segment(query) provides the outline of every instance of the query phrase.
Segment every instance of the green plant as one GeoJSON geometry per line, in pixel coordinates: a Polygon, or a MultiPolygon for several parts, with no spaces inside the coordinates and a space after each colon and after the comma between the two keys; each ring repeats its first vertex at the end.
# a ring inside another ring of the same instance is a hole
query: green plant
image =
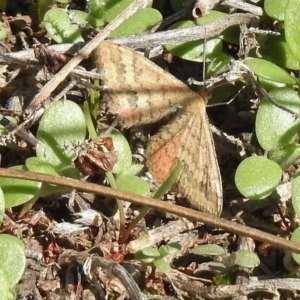
{"type": "Polygon", "coordinates": [[[225,268],[225,269],[229,269],[237,266],[247,268],[253,268],[259,265],[260,261],[257,255],[251,251],[243,250],[239,250],[228,255],[225,250],[221,247],[215,244],[207,244],[205,245],[201,245],[191,250],[191,253],[204,256],[216,256],[220,262],[221,261],[225,268]]]}
{"type": "Polygon", "coordinates": [[[177,243],[168,243],[170,244],[163,245],[158,248],[150,247],[145,248],[135,253],[135,257],[139,260],[145,265],[151,266],[152,268],[152,275],[154,275],[156,269],[160,271],[160,272],[167,273],[171,271],[171,267],[169,263],[165,260],[164,259],[168,254],[175,253],[181,249],[181,246],[177,243]]]}
{"type": "MultiPolygon", "coordinates": [[[[23,242],[19,239],[11,235],[1,233],[0,236],[0,294],[3,299],[15,299],[15,293],[14,288],[20,279],[24,271],[25,267],[25,248],[23,242]]],[[[2,223],[4,214],[5,206],[5,197],[3,192],[0,187],[0,226],[2,223]]]]}
{"type": "MultiPolygon", "coordinates": [[[[79,27],[85,27],[99,29],[103,28],[108,23],[112,20],[130,4],[134,1],[132,0],[125,0],[119,1],[113,5],[109,0],[102,1],[96,0],[88,1],[87,9],[85,12],[77,10],[70,10],[68,14],[63,8],[52,8],[40,15],[43,16],[43,23],[48,33],[57,43],[78,42],[83,41],[79,27]]],[[[110,37],[116,37],[132,35],[152,29],[156,25],[162,20],[161,14],[155,9],[147,7],[138,11],[111,33],[110,37]]]]}

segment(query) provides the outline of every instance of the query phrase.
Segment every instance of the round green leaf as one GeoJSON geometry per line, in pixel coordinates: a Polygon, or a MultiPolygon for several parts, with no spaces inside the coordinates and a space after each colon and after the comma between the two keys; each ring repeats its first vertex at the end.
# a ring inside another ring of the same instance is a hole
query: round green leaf
{"type": "MultiPolygon", "coordinates": [[[[264,57],[268,60],[270,60],[277,65],[283,68],[287,68],[293,70],[299,70],[299,61],[295,59],[290,50],[286,41],[285,35],[284,30],[280,31],[280,35],[273,36],[273,35],[269,36],[262,50],[262,53],[264,57]]],[[[283,2],[285,1],[280,1],[283,2]]]]}
{"type": "Polygon", "coordinates": [[[81,33],[77,25],[72,24],[65,10],[57,8],[52,8],[45,13],[44,18],[44,24],[47,31],[50,37],[58,43],[71,43],[82,42],[83,38],[81,37],[81,33]]]}
{"type": "Polygon", "coordinates": [[[39,0],[37,6],[38,4],[38,12],[39,22],[41,22],[44,18],[45,13],[49,10],[50,5],[52,5],[52,0],[39,0]]]}
{"type": "Polygon", "coordinates": [[[299,219],[300,215],[300,171],[299,168],[293,177],[292,182],[292,192],[291,190],[292,196],[292,203],[295,213],[299,219]]]}
{"type": "Polygon", "coordinates": [[[90,14],[86,12],[78,10],[70,10],[70,14],[71,12],[76,20],[77,24],[78,23],[86,26],[86,23],[90,25],[93,28],[98,28],[104,25],[104,21],[96,18],[94,17],[90,14]]]}
{"type": "Polygon", "coordinates": [[[299,30],[300,22],[300,1],[298,0],[290,0],[288,1],[287,2],[287,6],[285,12],[285,19],[284,17],[285,25],[285,34],[287,43],[294,57],[299,61],[300,61],[300,34],[299,30]]]}
{"type": "MultiPolygon", "coordinates": [[[[240,32],[239,26],[235,25],[237,26],[232,26],[224,30],[218,37],[230,43],[239,44],[239,40],[240,32]]],[[[228,14],[219,11],[211,10],[209,13],[196,19],[195,22],[196,20],[197,25],[205,25],[223,18],[228,16],[228,14]]]]}
{"type": "Polygon", "coordinates": [[[260,263],[259,256],[258,258],[257,254],[247,250],[238,250],[238,251],[232,254],[235,258],[234,260],[235,264],[241,267],[248,268],[252,268],[257,267],[260,263]]]}
{"type": "Polygon", "coordinates": [[[235,178],[235,183],[240,193],[246,197],[252,200],[259,200],[267,197],[273,192],[280,181],[282,174],[282,170],[278,164],[264,157],[255,156],[247,158],[241,162],[236,171],[235,178]]]}
{"type": "Polygon", "coordinates": [[[103,130],[101,131],[100,132],[99,137],[111,137],[113,141],[113,145],[115,150],[117,153],[118,159],[113,168],[112,172],[115,174],[119,174],[123,172],[123,169],[125,173],[130,167],[132,163],[132,155],[130,147],[126,139],[119,131],[115,130],[113,130],[108,134],[103,130]]]}
{"type": "Polygon", "coordinates": [[[271,86],[275,87],[289,85],[289,86],[293,85],[297,83],[297,79],[293,77],[287,72],[281,68],[274,64],[268,61],[263,59],[253,58],[249,58],[244,61],[244,62],[259,78],[262,84],[266,84],[268,88],[269,87],[271,86]]]}
{"type": "MultiPolygon", "coordinates": [[[[199,62],[203,62],[204,52],[205,49],[205,57],[209,62],[211,58],[221,55],[223,45],[221,39],[217,38],[210,38],[206,40],[205,47],[204,44],[204,40],[193,41],[177,44],[169,44],[165,45],[166,50],[174,55],[182,58],[182,59],[199,62]]],[[[195,22],[191,21],[181,21],[173,25],[168,29],[177,29],[188,28],[196,26],[195,22]]]]}
{"type": "MultiPolygon", "coordinates": [[[[256,122],[256,132],[257,138],[262,148],[268,151],[280,148],[294,141],[299,131],[299,122],[295,122],[295,116],[271,103],[269,99],[262,99],[257,113],[256,122]]],[[[300,113],[300,98],[297,92],[288,88],[281,88],[273,90],[269,93],[270,97],[279,104],[291,110],[296,113],[300,113]]]]}
{"type": "MultiPolygon", "coordinates": [[[[65,167],[61,168],[55,167],[52,165],[36,157],[31,157],[26,160],[26,167],[27,167],[29,171],[46,174],[56,176],[62,176],[71,178],[79,180],[80,179],[80,175],[78,170],[70,166],[65,167]]],[[[48,195],[54,193],[66,193],[71,191],[72,189],[66,187],[43,183],[42,186],[40,193],[40,196],[43,196],[48,195]]]]}
{"type": "Polygon", "coordinates": [[[193,253],[199,255],[205,255],[220,256],[225,254],[226,253],[224,249],[220,246],[215,244],[205,244],[207,245],[202,245],[198,246],[190,251],[193,253]]]}
{"type": "Polygon", "coordinates": [[[276,0],[265,0],[264,3],[264,7],[265,11],[270,18],[281,21],[284,21],[284,17],[286,8],[288,1],[276,0]]]}
{"type": "Polygon", "coordinates": [[[230,56],[223,54],[225,55],[222,55],[212,59],[211,63],[209,64],[207,68],[206,75],[209,77],[220,74],[227,71],[232,59],[230,56]]]}
{"type": "Polygon", "coordinates": [[[237,86],[239,85],[232,84],[228,85],[220,84],[222,85],[217,86],[212,89],[212,96],[209,100],[208,104],[211,105],[219,103],[224,103],[224,101],[229,101],[227,100],[233,99],[234,95],[238,94],[236,93],[241,89],[237,86]]]}
{"type": "Polygon", "coordinates": [[[151,29],[157,24],[162,21],[162,17],[160,13],[156,9],[150,8],[145,8],[138,10],[136,13],[126,20],[116,29],[110,34],[110,37],[114,37],[115,38],[117,37],[133,35],[139,33],[144,32],[151,29]]]}
{"type": "Polygon", "coordinates": [[[181,248],[181,245],[178,243],[171,243],[169,244],[160,246],[158,250],[159,250],[160,254],[161,254],[160,257],[163,257],[170,254],[178,252],[181,248]]]}
{"type": "Polygon", "coordinates": [[[175,253],[179,251],[180,249],[181,251],[181,245],[179,243],[175,243],[175,242],[173,243],[168,243],[170,244],[160,246],[159,249],[158,249],[161,254],[161,258],[162,257],[166,255],[175,253]]]}
{"type": "Polygon", "coordinates": [[[17,284],[21,277],[24,271],[25,267],[25,248],[23,242],[19,239],[11,235],[5,234],[0,234],[0,268],[4,273],[10,287],[13,288],[17,284]]]}
{"type": "Polygon", "coordinates": [[[139,195],[144,196],[148,194],[150,190],[150,187],[148,183],[144,180],[139,177],[132,175],[128,175],[120,174],[116,179],[117,188],[122,191],[133,193],[139,195]]]}
{"type": "Polygon", "coordinates": [[[140,164],[133,164],[131,165],[130,165],[128,169],[124,170],[122,170],[122,175],[135,175],[141,171],[144,167],[144,165],[140,164]]]}
{"type": "Polygon", "coordinates": [[[111,0],[102,0],[102,3],[104,3],[104,18],[107,23],[111,22],[111,21],[121,13],[127,7],[134,1],[132,0],[128,0],[116,1],[112,2],[111,0]]]}
{"type": "Polygon", "coordinates": [[[171,271],[172,270],[170,265],[169,264],[169,263],[162,259],[158,259],[154,261],[153,264],[159,272],[160,271],[164,273],[167,273],[171,271]]]}
{"type": "Polygon", "coordinates": [[[55,166],[63,164],[71,164],[76,157],[74,151],[66,150],[84,142],[86,131],[86,127],[84,115],[80,107],[75,103],[69,100],[62,100],[53,103],[45,112],[40,122],[37,134],[37,138],[41,141],[36,150],[37,157],[55,166]]]}
{"type": "Polygon", "coordinates": [[[37,157],[31,157],[27,159],[25,163],[26,167],[29,171],[46,174],[55,176],[59,176],[59,175],[54,166],[37,157]]]}
{"type": "Polygon", "coordinates": [[[151,263],[158,257],[160,257],[160,252],[156,249],[152,247],[148,247],[136,252],[135,255],[136,259],[137,259],[146,264],[150,264],[151,263]]]}
{"type": "Polygon", "coordinates": [[[169,254],[168,250],[166,246],[167,245],[164,245],[160,246],[158,250],[159,250],[161,257],[163,257],[169,254]]]}
{"type": "MultiPolygon", "coordinates": [[[[292,233],[291,240],[291,241],[295,242],[299,244],[300,244],[300,227],[299,227],[292,233]]],[[[299,265],[300,265],[300,254],[299,254],[292,252],[292,256],[295,262],[299,265]]]]}
{"type": "Polygon", "coordinates": [[[158,249],[151,247],[147,247],[139,251],[145,256],[150,257],[160,257],[160,251],[159,253],[158,249]]]}
{"type": "Polygon", "coordinates": [[[283,170],[284,170],[294,163],[299,157],[300,159],[300,145],[296,144],[289,144],[278,150],[273,151],[269,156],[269,158],[279,164],[283,170]]]}
{"type": "Polygon", "coordinates": [[[104,20],[104,14],[106,9],[105,8],[105,2],[102,0],[91,0],[86,3],[86,10],[89,14],[90,15],[98,19],[104,20]]]}
{"type": "MultiPolygon", "coordinates": [[[[5,207],[8,208],[17,206],[27,202],[35,197],[39,193],[42,183],[28,180],[16,179],[12,178],[8,178],[0,177],[0,185],[4,194],[5,200],[5,207]]],[[[12,169],[28,171],[28,169],[24,166],[13,166],[12,169]]]]}
{"type": "Polygon", "coordinates": [[[9,300],[15,300],[16,298],[16,297],[15,293],[13,289],[9,283],[8,279],[6,277],[6,272],[0,268],[0,294],[2,298],[2,299],[9,300]]]}

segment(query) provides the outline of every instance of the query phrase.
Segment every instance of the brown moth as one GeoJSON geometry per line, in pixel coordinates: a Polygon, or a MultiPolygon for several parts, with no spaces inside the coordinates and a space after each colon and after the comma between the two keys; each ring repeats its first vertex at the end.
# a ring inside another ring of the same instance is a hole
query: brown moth
{"type": "Polygon", "coordinates": [[[95,49],[95,61],[97,69],[103,77],[102,83],[105,87],[104,98],[110,112],[116,115],[116,119],[121,126],[128,127],[155,122],[168,114],[175,108],[179,108],[178,112],[172,121],[165,126],[154,136],[150,140],[147,150],[147,165],[156,182],[161,183],[166,179],[179,161],[184,162],[184,168],[176,186],[178,191],[184,196],[191,207],[200,211],[219,216],[222,210],[222,188],[221,179],[213,142],[206,113],[205,100],[198,94],[188,88],[185,84],[150,61],[128,48],[117,45],[105,40],[95,49]]]}

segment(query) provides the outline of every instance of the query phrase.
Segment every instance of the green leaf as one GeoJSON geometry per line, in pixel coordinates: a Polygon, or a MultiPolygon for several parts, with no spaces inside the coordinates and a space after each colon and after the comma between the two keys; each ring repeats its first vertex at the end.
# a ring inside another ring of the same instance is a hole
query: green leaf
{"type": "MultiPolygon", "coordinates": [[[[295,242],[299,244],[300,244],[300,227],[299,227],[292,233],[291,240],[291,241],[295,242]]],[[[291,253],[294,260],[299,266],[300,264],[300,254],[298,254],[293,252],[291,253]]]]}
{"type": "Polygon", "coordinates": [[[300,34],[299,30],[300,22],[300,1],[298,0],[290,0],[287,2],[287,6],[285,12],[285,19],[284,17],[285,25],[284,23],[285,29],[285,34],[287,43],[290,50],[295,58],[299,61],[300,59],[300,34]]]}
{"type": "MultiPolygon", "coordinates": [[[[26,160],[26,166],[28,170],[33,172],[46,174],[54,176],[62,176],[71,178],[79,180],[80,179],[80,175],[78,170],[70,166],[69,166],[62,168],[55,167],[52,165],[36,157],[31,157],[26,160]]],[[[40,196],[45,196],[54,193],[66,193],[71,191],[72,189],[66,187],[43,183],[42,186],[40,193],[40,196]]]]}
{"type": "Polygon", "coordinates": [[[178,161],[175,167],[172,171],[168,177],[159,188],[154,195],[153,198],[157,199],[161,199],[162,196],[167,193],[168,190],[172,188],[172,187],[178,180],[184,168],[184,163],[180,161],[178,161]]]}
{"type": "Polygon", "coordinates": [[[253,58],[249,58],[243,61],[259,78],[260,82],[268,89],[276,87],[283,87],[286,85],[291,86],[297,84],[298,80],[290,75],[290,74],[281,68],[274,64],[268,61],[263,59],[253,58]]]}
{"type": "MultiPolygon", "coordinates": [[[[295,116],[271,103],[269,99],[262,99],[257,113],[256,122],[256,133],[258,141],[262,148],[268,151],[280,148],[294,141],[299,131],[299,121],[295,122],[295,116]]],[[[291,110],[296,113],[300,113],[300,99],[297,92],[288,88],[281,88],[273,90],[269,93],[270,97],[279,104],[291,110]]]]}
{"type": "Polygon", "coordinates": [[[58,43],[71,43],[82,42],[83,38],[81,37],[81,33],[77,25],[72,24],[65,10],[57,8],[52,8],[45,13],[44,20],[44,24],[47,31],[50,37],[58,43]]]}
{"type": "Polygon", "coordinates": [[[263,199],[270,195],[273,192],[280,181],[282,174],[282,170],[278,164],[264,157],[255,156],[247,158],[241,162],[236,171],[235,178],[235,183],[240,193],[244,196],[252,200],[258,200],[263,199]]]}
{"type": "Polygon", "coordinates": [[[113,141],[113,145],[116,152],[117,152],[118,160],[115,164],[113,168],[112,173],[116,174],[120,174],[124,171],[125,172],[131,166],[132,162],[132,155],[130,147],[126,139],[120,132],[116,130],[112,130],[108,135],[105,130],[101,130],[99,133],[99,137],[111,137],[113,141]]]}
{"type": "Polygon", "coordinates": [[[160,257],[160,253],[156,248],[150,247],[148,247],[136,252],[135,255],[136,259],[137,259],[146,264],[150,264],[158,257],[160,257]]]}
{"type": "Polygon", "coordinates": [[[175,243],[176,242],[172,243],[168,243],[170,244],[160,246],[159,249],[158,249],[161,255],[161,257],[166,256],[166,255],[178,252],[180,249],[181,251],[181,245],[179,243],[175,243]]]}
{"type": "Polygon", "coordinates": [[[164,273],[167,273],[171,271],[172,270],[171,267],[168,262],[167,262],[162,259],[158,259],[154,261],[153,264],[156,268],[158,270],[164,273]]]}
{"type": "MultiPolygon", "coordinates": [[[[239,44],[239,40],[240,32],[239,26],[235,25],[237,26],[232,26],[224,30],[224,31],[217,37],[230,43],[236,44],[238,45],[239,44]]],[[[197,25],[204,25],[224,18],[228,16],[228,14],[219,11],[211,10],[209,13],[196,19],[195,22],[196,20],[197,25]]]]}
{"type": "Polygon", "coordinates": [[[39,20],[41,23],[44,18],[45,13],[49,10],[50,5],[52,4],[52,0],[39,0],[37,6],[38,4],[38,12],[39,20]]]}
{"type": "Polygon", "coordinates": [[[16,297],[15,293],[13,289],[10,285],[8,280],[6,277],[6,272],[0,268],[0,294],[2,298],[2,299],[9,300],[15,300],[16,298],[16,297]]]}
{"type": "MultiPolygon", "coordinates": [[[[175,44],[169,44],[165,45],[166,50],[174,55],[186,60],[194,61],[199,62],[203,62],[204,52],[205,49],[205,58],[209,61],[217,56],[222,55],[222,49],[223,45],[221,39],[217,38],[210,38],[206,40],[206,43],[204,47],[204,40],[192,41],[183,43],[175,44]]],[[[195,22],[191,21],[181,21],[173,25],[168,29],[177,29],[188,28],[196,26],[195,22]]]]}
{"type": "MultiPolygon", "coordinates": [[[[3,176],[0,180],[0,185],[4,194],[5,200],[5,207],[8,208],[17,206],[27,202],[35,197],[39,193],[42,183],[28,180],[9,178],[10,177],[4,178],[3,176]]],[[[29,171],[25,166],[15,166],[10,169],[29,171]]]]}
{"type": "Polygon", "coordinates": [[[172,253],[176,253],[177,252],[181,249],[181,245],[178,243],[168,243],[170,244],[160,246],[159,249],[158,249],[161,255],[160,257],[163,257],[172,253]]]}
{"type": "Polygon", "coordinates": [[[84,115],[80,107],[72,101],[68,100],[63,100],[52,103],[51,105],[44,114],[40,122],[37,134],[37,137],[41,142],[36,149],[37,157],[45,161],[54,166],[58,166],[62,164],[71,164],[76,157],[74,150],[67,150],[67,148],[73,148],[77,145],[82,144],[85,138],[86,132],[86,127],[84,115]]]}
{"type": "Polygon", "coordinates": [[[98,28],[104,26],[104,21],[96,18],[89,14],[83,11],[77,10],[70,10],[70,12],[68,12],[73,14],[75,18],[77,23],[81,24],[86,26],[86,23],[90,25],[93,28],[98,28]]]}
{"type": "Polygon", "coordinates": [[[120,174],[116,179],[117,189],[123,191],[133,193],[139,195],[144,196],[148,194],[150,190],[150,187],[148,183],[144,180],[139,177],[132,175],[128,175],[120,174]]]}
{"type": "Polygon", "coordinates": [[[6,279],[10,287],[13,288],[17,284],[21,277],[24,271],[25,267],[26,258],[25,257],[25,248],[23,242],[19,239],[11,235],[5,234],[0,234],[0,268],[5,274],[6,279]]]}
{"type": "Polygon", "coordinates": [[[269,158],[279,164],[283,170],[284,170],[294,163],[299,157],[300,159],[300,145],[296,144],[290,144],[281,148],[270,153],[269,158]]]}
{"type": "Polygon", "coordinates": [[[160,257],[160,252],[158,251],[159,250],[153,247],[147,247],[139,251],[140,252],[145,256],[150,257],[160,257]]]}
{"type": "Polygon", "coordinates": [[[264,7],[265,11],[270,18],[281,21],[284,21],[285,12],[288,1],[276,0],[265,0],[264,3],[264,7]]]}
{"type": "Polygon", "coordinates": [[[123,170],[122,171],[121,175],[135,175],[141,171],[144,167],[144,165],[140,164],[132,164],[127,168],[129,169],[123,170]]]}
{"type": "Polygon", "coordinates": [[[121,1],[102,0],[102,3],[104,3],[104,18],[107,23],[109,23],[116,17],[120,14],[121,14],[123,10],[129,6],[133,1],[134,0],[119,0],[121,1]]]}
{"type": "Polygon", "coordinates": [[[239,89],[238,85],[232,84],[227,85],[221,84],[220,85],[213,88],[212,91],[212,95],[210,100],[209,98],[208,105],[210,105],[220,103],[227,101],[233,98],[238,92],[240,88],[239,89]]]}
{"type": "Polygon", "coordinates": [[[135,34],[144,32],[151,29],[160,22],[162,21],[162,16],[156,9],[150,8],[145,8],[138,10],[136,13],[126,20],[116,29],[110,34],[110,37],[115,37],[113,38],[124,36],[134,35],[135,34]]]}
{"type": "Polygon", "coordinates": [[[94,17],[103,21],[104,21],[104,14],[106,9],[105,8],[105,2],[102,0],[91,0],[86,3],[86,9],[89,14],[94,17]]]}
{"type": "Polygon", "coordinates": [[[292,187],[291,195],[293,208],[298,218],[299,218],[300,214],[300,169],[298,169],[296,173],[294,175],[292,180],[292,184],[291,189],[292,187]]]}
{"type": "MultiPolygon", "coordinates": [[[[286,68],[293,70],[299,70],[299,61],[295,59],[290,50],[286,41],[285,34],[283,30],[281,30],[280,35],[272,36],[274,35],[269,36],[267,40],[262,48],[262,53],[265,58],[266,56],[266,59],[270,60],[277,65],[281,67],[286,68]]],[[[280,1],[283,2],[285,1],[280,1]]]]}
{"type": "Polygon", "coordinates": [[[247,250],[238,250],[238,251],[230,255],[229,259],[233,261],[235,265],[246,268],[252,268],[257,267],[260,263],[259,256],[258,258],[257,254],[247,250]]]}
{"type": "Polygon", "coordinates": [[[225,254],[226,253],[223,247],[220,246],[215,244],[205,244],[207,245],[202,245],[198,246],[190,251],[193,253],[199,255],[207,255],[220,256],[225,254]]]}
{"type": "Polygon", "coordinates": [[[212,59],[211,63],[209,64],[207,68],[206,75],[209,77],[220,74],[227,71],[232,59],[230,56],[223,54],[225,55],[222,55],[212,59]]]}
{"type": "Polygon", "coordinates": [[[28,170],[34,172],[46,174],[55,176],[59,176],[59,175],[54,166],[37,157],[29,157],[31,158],[26,159],[25,165],[28,170]]]}

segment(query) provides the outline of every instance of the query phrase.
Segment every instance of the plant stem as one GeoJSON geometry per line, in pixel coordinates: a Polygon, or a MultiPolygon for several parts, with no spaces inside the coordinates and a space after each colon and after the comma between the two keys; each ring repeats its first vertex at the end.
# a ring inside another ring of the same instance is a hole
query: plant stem
{"type": "MultiPolygon", "coordinates": [[[[125,214],[123,206],[123,201],[118,199],[116,199],[117,203],[117,205],[120,217],[120,238],[122,235],[122,233],[125,229],[125,214]]],[[[112,173],[110,172],[106,172],[106,176],[109,182],[111,187],[115,189],[117,189],[117,185],[114,177],[112,173]]]]}
{"type": "MultiPolygon", "coordinates": [[[[169,176],[156,192],[153,198],[157,199],[161,199],[162,196],[168,192],[171,188],[178,180],[184,167],[183,163],[179,161],[169,176]]],[[[144,207],[143,207],[139,215],[133,220],[132,221],[126,229],[120,233],[119,243],[122,244],[126,242],[128,240],[130,232],[134,229],[139,222],[144,218],[151,209],[151,207],[146,206],[144,207]]]]}

